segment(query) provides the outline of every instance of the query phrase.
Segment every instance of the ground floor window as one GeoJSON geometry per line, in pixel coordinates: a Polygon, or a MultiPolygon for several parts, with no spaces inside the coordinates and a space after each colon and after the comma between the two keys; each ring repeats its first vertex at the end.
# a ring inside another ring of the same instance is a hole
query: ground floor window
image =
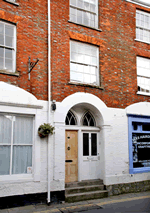
{"type": "Polygon", "coordinates": [[[143,117],[129,116],[129,148],[130,166],[130,173],[146,172],[150,171],[150,117],[143,117]]]}
{"type": "Polygon", "coordinates": [[[10,114],[0,114],[0,175],[22,174],[27,173],[31,173],[32,167],[32,156],[33,136],[33,117],[31,116],[12,115],[10,114]]]}

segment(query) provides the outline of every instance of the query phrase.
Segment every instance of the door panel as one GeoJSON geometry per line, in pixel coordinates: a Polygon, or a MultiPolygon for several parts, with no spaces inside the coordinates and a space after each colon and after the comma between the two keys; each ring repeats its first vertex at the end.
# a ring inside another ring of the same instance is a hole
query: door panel
{"type": "Polygon", "coordinates": [[[82,135],[82,146],[83,150],[82,163],[82,168],[86,168],[84,170],[84,172],[82,172],[82,180],[91,179],[98,179],[100,176],[100,167],[99,169],[100,163],[99,151],[98,134],[99,136],[98,132],[83,132],[82,135]]]}
{"type": "Polygon", "coordinates": [[[65,182],[71,182],[78,181],[78,133],[77,131],[69,130],[70,131],[66,131],[66,142],[65,146],[66,154],[65,171],[65,182]]]}

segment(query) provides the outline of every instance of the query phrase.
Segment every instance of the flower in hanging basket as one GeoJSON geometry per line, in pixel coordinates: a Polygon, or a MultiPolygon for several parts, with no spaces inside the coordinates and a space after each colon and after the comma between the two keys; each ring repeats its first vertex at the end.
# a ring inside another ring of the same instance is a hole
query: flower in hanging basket
{"type": "Polygon", "coordinates": [[[52,125],[44,123],[44,124],[39,126],[38,131],[38,133],[41,138],[44,138],[50,134],[52,135],[54,130],[54,127],[52,125]]]}

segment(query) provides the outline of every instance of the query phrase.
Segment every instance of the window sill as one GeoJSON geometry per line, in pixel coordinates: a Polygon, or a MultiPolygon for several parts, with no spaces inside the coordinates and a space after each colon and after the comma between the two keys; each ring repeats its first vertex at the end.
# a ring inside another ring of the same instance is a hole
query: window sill
{"type": "Polygon", "coordinates": [[[130,174],[143,173],[145,173],[150,172],[150,167],[141,168],[143,167],[139,168],[136,168],[130,169],[130,174]]]}
{"type": "Polygon", "coordinates": [[[97,28],[92,27],[85,25],[81,24],[68,20],[69,23],[71,23],[81,26],[94,30],[101,32],[102,32],[102,30],[97,28]]]}
{"type": "Polygon", "coordinates": [[[73,82],[69,82],[66,84],[70,85],[81,86],[85,87],[89,87],[102,90],[105,88],[95,85],[87,84],[83,83],[73,82]]]}
{"type": "Polygon", "coordinates": [[[0,74],[3,74],[17,76],[18,77],[19,76],[19,72],[11,72],[3,70],[0,70],[0,74]]]}
{"type": "Polygon", "coordinates": [[[145,8],[150,8],[150,7],[149,3],[143,3],[138,0],[125,0],[128,2],[139,5],[140,6],[147,7],[145,8]]]}
{"type": "Polygon", "coordinates": [[[34,181],[33,176],[32,174],[20,174],[16,175],[1,175],[0,178],[0,183],[5,182],[5,183],[7,182],[11,183],[9,182],[14,182],[12,183],[17,182],[25,182],[34,181]]]}
{"type": "Polygon", "coordinates": [[[2,0],[6,2],[7,2],[16,6],[19,6],[19,4],[15,2],[13,2],[10,0],[2,0]]]}
{"type": "Polygon", "coordinates": [[[148,44],[150,44],[149,42],[144,41],[136,39],[134,40],[136,41],[148,44]]]}
{"type": "Polygon", "coordinates": [[[141,95],[150,96],[150,93],[148,93],[139,91],[138,90],[137,95],[141,95]]]}

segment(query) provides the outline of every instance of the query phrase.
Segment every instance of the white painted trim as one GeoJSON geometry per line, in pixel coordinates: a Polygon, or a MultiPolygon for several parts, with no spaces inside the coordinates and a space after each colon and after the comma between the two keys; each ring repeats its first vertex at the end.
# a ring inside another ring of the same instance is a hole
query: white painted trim
{"type": "Polygon", "coordinates": [[[150,4],[148,3],[144,3],[139,0],[125,0],[128,2],[136,4],[147,8],[150,8],[150,4]]]}
{"type": "Polygon", "coordinates": [[[14,106],[19,107],[28,108],[41,109],[44,107],[40,105],[36,105],[22,104],[17,103],[5,102],[0,102],[0,105],[10,106],[14,106]]]}
{"type": "Polygon", "coordinates": [[[133,39],[136,41],[148,44],[150,44],[150,42],[148,42],[138,39],[133,39]]]}
{"type": "Polygon", "coordinates": [[[138,115],[143,116],[150,116],[150,102],[138,102],[140,103],[136,103],[131,105],[127,107],[126,107],[125,111],[126,109],[126,114],[138,115]]]}
{"type": "Polygon", "coordinates": [[[138,91],[137,94],[140,95],[150,96],[150,93],[142,92],[143,91],[138,91]]]}
{"type": "Polygon", "coordinates": [[[55,112],[54,119],[54,123],[65,123],[65,119],[68,111],[74,106],[81,103],[89,104],[95,107],[101,113],[99,114],[103,114],[103,110],[107,109],[107,107],[105,103],[96,96],[92,94],[81,92],[77,92],[65,98],[61,103],[57,104],[57,108],[55,112]]]}
{"type": "Polygon", "coordinates": [[[20,182],[29,181],[33,181],[33,175],[31,174],[15,174],[13,175],[0,175],[0,183],[4,182],[7,183],[5,182],[9,183],[8,182],[10,183],[11,181],[15,182],[13,181],[18,182],[19,181],[20,182]]]}

